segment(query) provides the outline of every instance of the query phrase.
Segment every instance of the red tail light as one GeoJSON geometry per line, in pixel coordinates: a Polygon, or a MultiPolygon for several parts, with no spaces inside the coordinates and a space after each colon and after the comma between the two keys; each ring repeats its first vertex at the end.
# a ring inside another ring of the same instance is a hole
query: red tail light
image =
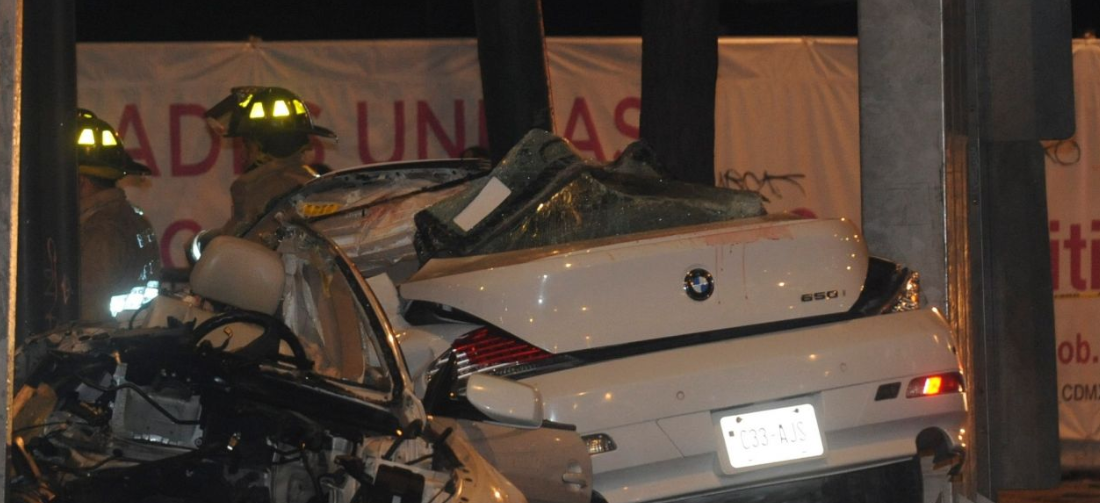
{"type": "Polygon", "coordinates": [[[909,384],[906,394],[906,398],[913,398],[955,393],[960,393],[964,391],[964,382],[961,373],[957,372],[949,372],[915,378],[909,384]]]}
{"type": "MultiPolygon", "coordinates": [[[[451,346],[457,361],[459,379],[473,373],[486,372],[502,376],[514,375],[574,360],[570,357],[550,353],[491,327],[483,327],[459,337],[451,346]]],[[[436,365],[436,369],[444,362],[446,358],[441,358],[436,365]]]]}
{"type": "Polygon", "coordinates": [[[458,356],[460,362],[483,369],[495,367],[500,365],[535,361],[550,357],[552,354],[517,339],[504,335],[492,333],[488,328],[481,328],[465,335],[456,340],[452,347],[458,356]]]}

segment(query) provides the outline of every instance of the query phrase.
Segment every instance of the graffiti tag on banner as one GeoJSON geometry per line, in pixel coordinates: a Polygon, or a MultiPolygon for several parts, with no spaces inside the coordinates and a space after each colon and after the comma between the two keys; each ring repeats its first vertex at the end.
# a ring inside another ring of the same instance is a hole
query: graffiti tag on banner
{"type": "Polygon", "coordinates": [[[742,173],[735,169],[724,171],[719,180],[719,185],[723,187],[749,191],[756,193],[766,202],[771,202],[768,194],[779,199],[784,198],[779,185],[788,185],[798,189],[802,195],[806,195],[806,191],[800,182],[807,176],[801,173],[780,174],[774,175],[765,170],[760,175],[750,170],[742,173]]]}
{"type": "Polygon", "coordinates": [[[1044,154],[1049,162],[1053,163],[1059,166],[1074,166],[1081,160],[1081,149],[1075,136],[1064,140],[1060,140],[1046,141],[1042,142],[1044,150],[1044,154]]]}

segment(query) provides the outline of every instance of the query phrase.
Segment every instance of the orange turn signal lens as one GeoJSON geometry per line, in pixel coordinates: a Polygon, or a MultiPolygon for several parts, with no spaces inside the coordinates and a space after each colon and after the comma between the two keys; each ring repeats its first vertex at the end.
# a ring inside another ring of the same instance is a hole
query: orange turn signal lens
{"type": "Polygon", "coordinates": [[[939,394],[942,386],[942,377],[938,376],[934,376],[926,379],[924,383],[923,395],[934,395],[939,394]]]}
{"type": "Polygon", "coordinates": [[[964,384],[962,375],[958,372],[949,372],[945,373],[926,376],[913,379],[909,384],[906,394],[906,398],[913,398],[955,393],[960,393],[964,391],[964,384]]]}

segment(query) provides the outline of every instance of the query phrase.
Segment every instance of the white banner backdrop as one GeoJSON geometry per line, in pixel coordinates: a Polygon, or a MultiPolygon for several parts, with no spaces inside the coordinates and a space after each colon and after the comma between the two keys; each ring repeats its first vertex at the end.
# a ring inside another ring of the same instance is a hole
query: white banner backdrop
{"type": "Polygon", "coordinates": [[[1100,44],[1094,39],[1074,42],[1074,61],[1077,134],[1072,139],[1045,144],[1046,152],[1050,245],[1055,302],[1059,396],[1064,468],[1094,468],[1100,465],[1100,322],[1100,200],[1100,62],[1100,44]]]}
{"type": "MultiPolygon", "coordinates": [[[[456,156],[468,146],[486,143],[476,45],[474,40],[263,43],[82,44],[78,48],[79,103],[115,125],[134,158],[150,166],[156,175],[126,188],[132,201],[144,209],[161,238],[165,265],[182,265],[182,246],[198,229],[218,226],[227,218],[230,204],[228,186],[239,171],[240,147],[210,134],[200,114],[239,85],[269,85],[290,88],[308,102],[317,123],[338,132],[340,141],[316,143],[317,160],[338,169],[372,162],[456,156]]],[[[797,210],[809,214],[860,219],[858,188],[858,92],[855,39],[730,39],[721,41],[717,107],[716,181],[721,185],[757,190],[768,199],[769,211],[797,210]]],[[[588,157],[610,160],[638,136],[640,104],[640,39],[549,39],[548,47],[556,129],[588,157]]]]}
{"type": "MultiPolygon", "coordinates": [[[[229,213],[229,184],[239,171],[240,150],[209,132],[200,114],[238,85],[273,85],[293,89],[309,103],[317,122],[340,133],[340,142],[317,143],[317,160],[338,169],[371,162],[456,156],[468,146],[486,143],[475,41],[470,40],[425,41],[257,43],[84,44],[78,47],[79,102],[116,126],[133,156],[153,168],[156,175],[126,189],[134,202],[143,208],[161,237],[164,261],[169,266],[182,264],[182,244],[200,228],[218,227],[229,213]]],[[[716,184],[759,191],[768,201],[768,211],[794,211],[818,216],[860,219],[857,57],[855,39],[722,39],[716,105],[716,184]]],[[[1061,429],[1065,466],[1100,466],[1100,265],[1100,106],[1100,44],[1094,40],[1074,42],[1077,124],[1076,138],[1046,145],[1052,264],[1054,284],[1061,429]]],[[[556,129],[588,156],[608,161],[638,136],[640,101],[640,41],[636,39],[549,39],[548,47],[556,129]]]]}

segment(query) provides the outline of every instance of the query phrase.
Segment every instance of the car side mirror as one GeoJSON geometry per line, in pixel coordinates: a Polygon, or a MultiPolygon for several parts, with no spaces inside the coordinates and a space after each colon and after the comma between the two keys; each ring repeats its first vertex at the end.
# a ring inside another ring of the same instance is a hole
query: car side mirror
{"type": "Polygon", "coordinates": [[[536,428],[543,424],[543,408],[541,395],[537,389],[525,384],[494,376],[482,374],[472,374],[468,379],[466,386],[466,396],[469,403],[486,416],[493,420],[509,426],[536,428]]]}

